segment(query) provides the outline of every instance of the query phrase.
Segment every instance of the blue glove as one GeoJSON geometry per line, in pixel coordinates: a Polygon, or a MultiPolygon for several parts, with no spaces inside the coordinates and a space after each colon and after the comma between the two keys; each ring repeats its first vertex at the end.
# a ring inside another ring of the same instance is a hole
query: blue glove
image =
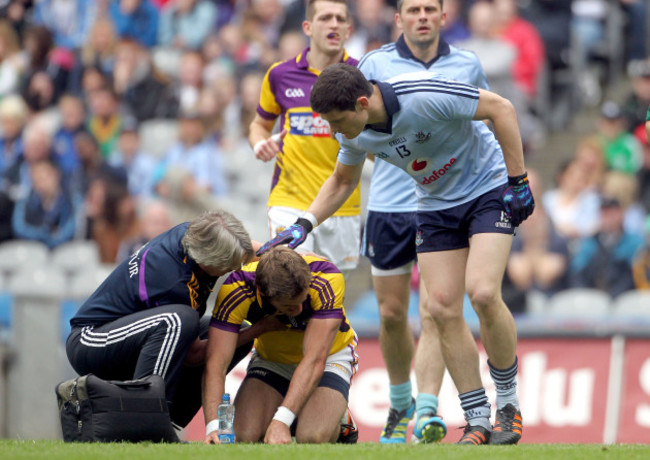
{"type": "Polygon", "coordinates": [[[535,205],[534,199],[528,181],[527,172],[522,175],[514,177],[508,177],[508,186],[503,193],[503,199],[506,211],[510,217],[513,226],[518,226],[533,212],[535,205]]]}
{"type": "Polygon", "coordinates": [[[279,233],[273,238],[264,244],[255,254],[259,256],[276,246],[288,243],[289,248],[294,249],[305,241],[310,231],[312,231],[313,227],[312,223],[308,220],[300,217],[293,225],[279,233]]]}

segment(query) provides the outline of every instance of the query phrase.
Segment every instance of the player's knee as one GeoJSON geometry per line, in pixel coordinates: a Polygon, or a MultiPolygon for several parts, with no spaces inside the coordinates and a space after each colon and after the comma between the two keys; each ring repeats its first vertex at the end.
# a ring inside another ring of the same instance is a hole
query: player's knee
{"type": "Polygon", "coordinates": [[[381,322],[385,325],[389,326],[402,324],[407,322],[408,316],[408,305],[405,306],[400,304],[399,302],[386,302],[381,304],[379,309],[380,317],[381,322]]]}
{"type": "Polygon", "coordinates": [[[468,296],[473,307],[479,312],[485,311],[486,312],[491,308],[499,303],[501,299],[499,289],[486,283],[486,284],[468,287],[468,296]]]}
{"type": "Polygon", "coordinates": [[[327,430],[320,426],[315,426],[305,429],[298,429],[296,433],[296,443],[313,444],[319,444],[333,442],[333,430],[327,430]]]}
{"type": "Polygon", "coordinates": [[[263,441],[263,434],[260,430],[255,427],[251,426],[236,426],[235,429],[237,440],[237,442],[250,443],[255,443],[263,441]]]}

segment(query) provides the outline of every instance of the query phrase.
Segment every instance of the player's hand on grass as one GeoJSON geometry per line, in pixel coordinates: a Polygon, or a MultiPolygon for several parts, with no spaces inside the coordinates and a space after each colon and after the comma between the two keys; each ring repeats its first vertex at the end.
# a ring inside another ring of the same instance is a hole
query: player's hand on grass
{"type": "Polygon", "coordinates": [[[204,444],[209,444],[207,445],[214,444],[220,444],[220,443],[217,430],[215,430],[206,435],[206,436],[204,440],[204,444]]]}
{"type": "Polygon", "coordinates": [[[253,148],[256,158],[266,162],[271,160],[279,153],[280,149],[279,144],[286,135],[287,133],[286,129],[279,133],[275,134],[266,139],[261,140],[257,142],[253,148]]]}
{"type": "Polygon", "coordinates": [[[286,424],[280,421],[276,420],[272,420],[267,429],[265,434],[264,443],[269,444],[288,444],[292,443],[292,439],[290,429],[286,424]]]}
{"type": "Polygon", "coordinates": [[[508,186],[503,193],[503,199],[506,210],[511,220],[513,226],[518,226],[532,214],[535,206],[535,202],[529,185],[527,173],[522,174],[524,175],[513,177],[508,177],[508,186]]]}
{"type": "Polygon", "coordinates": [[[312,231],[313,227],[312,223],[308,220],[301,217],[292,225],[286,229],[280,232],[273,238],[260,247],[260,249],[256,252],[256,256],[260,256],[272,248],[276,246],[288,243],[289,248],[294,249],[305,241],[310,231],[312,231]]]}

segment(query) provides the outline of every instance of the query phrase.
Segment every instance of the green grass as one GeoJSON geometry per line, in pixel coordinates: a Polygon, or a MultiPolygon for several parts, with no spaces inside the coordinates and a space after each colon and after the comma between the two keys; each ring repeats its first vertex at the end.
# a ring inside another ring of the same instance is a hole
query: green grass
{"type": "Polygon", "coordinates": [[[313,460],[329,460],[346,458],[350,460],[373,460],[377,459],[414,460],[423,459],[494,460],[523,459],[527,460],[548,459],[622,459],[629,460],[650,458],[650,445],[624,445],[534,444],[514,446],[459,446],[448,444],[424,445],[386,446],[375,443],[361,443],[357,445],[302,445],[274,446],[238,444],[234,445],[208,446],[199,443],[167,445],[145,443],[137,444],[116,443],[104,444],[67,444],[60,441],[42,441],[0,440],[0,459],[74,459],[97,460],[118,458],[132,460],[174,460],[214,458],[221,460],[231,458],[253,460],[277,459],[282,460],[304,459],[313,460]]]}

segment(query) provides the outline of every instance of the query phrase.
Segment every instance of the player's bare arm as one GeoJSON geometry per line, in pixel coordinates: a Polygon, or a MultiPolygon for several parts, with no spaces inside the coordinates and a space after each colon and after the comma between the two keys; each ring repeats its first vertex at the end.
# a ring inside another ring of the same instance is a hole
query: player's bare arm
{"type": "Polygon", "coordinates": [[[266,120],[257,113],[249,127],[249,142],[254,151],[256,158],[263,161],[269,161],[273,159],[280,150],[279,145],[280,140],[286,135],[286,130],[278,135],[271,135],[273,128],[275,124],[275,120],[266,120]]]}
{"type": "Polygon", "coordinates": [[[322,185],[316,197],[310,206],[308,212],[314,215],[319,223],[324,221],[340,208],[346,200],[350,197],[360,180],[363,167],[363,162],[356,165],[347,165],[337,162],[333,173],[322,185]]]}
{"type": "MultiPolygon", "coordinates": [[[[217,418],[217,407],[221,401],[225,386],[225,380],[229,364],[231,361],[236,347],[239,334],[211,327],[209,331],[206,364],[203,376],[202,395],[202,400],[206,430],[209,423],[217,418]]],[[[216,429],[208,434],[206,431],[205,444],[218,444],[219,442],[216,429]]]]}
{"type": "Polygon", "coordinates": [[[495,134],[503,151],[505,163],[508,170],[508,175],[513,177],[525,174],[523,148],[517,120],[517,116],[514,108],[510,101],[492,92],[481,89],[479,89],[479,103],[474,118],[476,120],[483,120],[487,119],[491,121],[494,129],[495,134]]]}
{"type": "MultiPolygon", "coordinates": [[[[303,356],[293,375],[286,395],[281,405],[291,410],[294,414],[298,414],[307,401],[319,382],[324,371],[326,360],[338,329],[341,323],[341,318],[332,318],[328,319],[311,319],[305,331],[303,342],[303,356]]],[[[270,444],[286,444],[291,442],[291,435],[289,427],[279,420],[272,420],[266,432],[264,442],[270,444]]]]}

